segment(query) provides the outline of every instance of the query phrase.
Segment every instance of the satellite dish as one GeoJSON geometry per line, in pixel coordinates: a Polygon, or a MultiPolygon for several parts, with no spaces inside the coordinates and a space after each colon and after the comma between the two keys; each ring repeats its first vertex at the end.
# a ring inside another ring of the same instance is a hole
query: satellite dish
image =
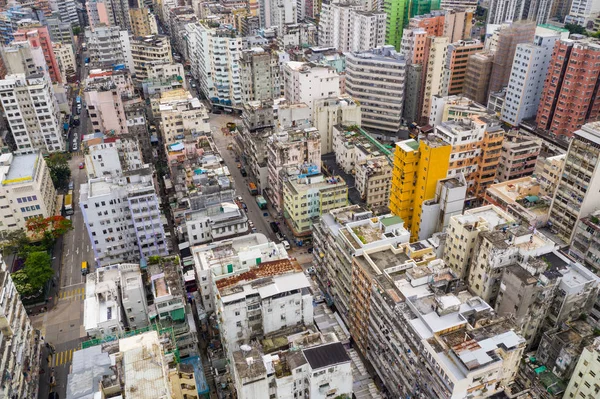
{"type": "Polygon", "coordinates": [[[243,351],[251,351],[252,349],[252,347],[248,345],[244,345],[246,344],[242,345],[241,344],[240,349],[243,351]]]}

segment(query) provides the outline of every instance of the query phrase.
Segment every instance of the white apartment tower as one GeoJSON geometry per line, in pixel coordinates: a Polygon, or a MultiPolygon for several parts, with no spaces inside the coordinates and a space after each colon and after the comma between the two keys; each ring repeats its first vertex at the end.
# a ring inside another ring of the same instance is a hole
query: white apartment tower
{"type": "Polygon", "coordinates": [[[399,130],[402,123],[402,115],[405,95],[406,73],[407,62],[404,56],[394,50],[394,46],[385,46],[359,53],[346,53],[347,66],[346,75],[346,92],[361,105],[361,119],[363,128],[395,133],[399,130]]]}
{"type": "Polygon", "coordinates": [[[32,324],[22,303],[21,298],[13,282],[8,267],[0,257],[0,366],[2,383],[0,387],[0,398],[34,398],[38,396],[38,388],[41,353],[40,331],[34,329],[32,324]]]}
{"type": "Polygon", "coordinates": [[[359,52],[366,51],[385,45],[385,38],[386,16],[385,12],[371,11],[363,11],[363,6],[346,3],[330,4],[324,2],[322,7],[321,18],[319,25],[319,46],[324,47],[334,47],[338,50],[344,52],[359,52]]]}
{"type": "Polygon", "coordinates": [[[565,18],[565,23],[577,24],[583,26],[587,28],[592,28],[593,26],[588,26],[590,22],[594,22],[592,21],[600,15],[600,2],[596,0],[572,0],[571,6],[569,14],[565,18]]]}
{"type": "Polygon", "coordinates": [[[46,153],[65,151],[65,144],[62,137],[62,127],[60,123],[60,114],[50,80],[42,73],[31,75],[19,74],[7,75],[5,79],[0,81],[0,101],[15,141],[17,154],[33,153],[40,150],[46,153]]]}
{"type": "Polygon", "coordinates": [[[600,189],[600,122],[593,122],[585,125],[575,133],[570,145],[562,172],[551,206],[549,217],[550,229],[567,243],[571,242],[577,221],[582,218],[599,209],[598,193],[600,189]]]}
{"type": "Polygon", "coordinates": [[[315,99],[316,100],[340,95],[340,77],[334,68],[327,66],[317,65],[303,62],[289,61],[284,66],[284,78],[285,82],[284,87],[285,98],[292,104],[303,103],[307,104],[312,114],[315,99]]]}
{"type": "Polygon", "coordinates": [[[85,32],[85,40],[87,44],[90,61],[90,64],[95,67],[112,66],[112,65],[125,64],[133,75],[135,71],[131,54],[131,45],[129,41],[129,35],[127,31],[122,29],[118,26],[112,26],[100,25],[92,30],[88,28],[85,32]]]}
{"type": "Polygon", "coordinates": [[[560,34],[556,33],[536,34],[533,43],[521,44],[517,45],[501,117],[502,120],[514,126],[518,126],[522,120],[535,117],[538,109],[548,68],[555,42],[560,39],[560,34]]]}

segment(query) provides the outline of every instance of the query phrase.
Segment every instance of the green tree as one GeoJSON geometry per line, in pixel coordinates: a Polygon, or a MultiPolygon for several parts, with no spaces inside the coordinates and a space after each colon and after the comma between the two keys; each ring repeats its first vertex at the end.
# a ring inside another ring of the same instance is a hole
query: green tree
{"type": "Polygon", "coordinates": [[[12,274],[13,280],[17,289],[21,295],[26,297],[28,296],[37,295],[48,281],[54,275],[54,271],[51,266],[51,257],[46,251],[37,251],[35,252],[30,252],[27,257],[24,268],[12,274]]]}
{"type": "Polygon", "coordinates": [[[47,158],[46,162],[50,171],[50,174],[54,185],[56,189],[62,188],[67,189],[71,176],[71,171],[68,162],[68,158],[66,154],[56,153],[47,158]]]}
{"type": "Polygon", "coordinates": [[[79,36],[79,35],[81,32],[81,28],[77,26],[75,27],[73,27],[72,32],[74,36],[79,36]]]}
{"type": "Polygon", "coordinates": [[[577,24],[572,24],[568,23],[564,25],[564,28],[568,30],[570,34],[578,34],[587,35],[586,29],[582,26],[577,24]]]}

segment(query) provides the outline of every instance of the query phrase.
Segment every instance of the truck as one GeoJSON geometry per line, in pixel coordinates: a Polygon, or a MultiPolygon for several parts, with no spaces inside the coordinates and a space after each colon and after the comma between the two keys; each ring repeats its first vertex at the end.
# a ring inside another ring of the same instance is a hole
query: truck
{"type": "Polygon", "coordinates": [[[252,182],[251,181],[248,185],[249,190],[252,196],[257,195],[258,195],[258,190],[256,184],[252,182]]]}
{"type": "Polygon", "coordinates": [[[69,190],[68,194],[65,196],[64,203],[64,212],[66,216],[73,215],[73,213],[74,213],[72,200],[73,196],[73,191],[69,190]]]}
{"type": "Polygon", "coordinates": [[[256,198],[256,200],[257,204],[260,209],[266,209],[267,207],[267,202],[263,196],[262,195],[258,195],[256,198]]]}

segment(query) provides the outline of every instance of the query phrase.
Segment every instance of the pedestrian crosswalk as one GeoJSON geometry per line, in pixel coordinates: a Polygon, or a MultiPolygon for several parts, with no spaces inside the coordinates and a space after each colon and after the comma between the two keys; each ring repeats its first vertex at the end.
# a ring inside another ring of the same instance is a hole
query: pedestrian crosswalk
{"type": "Polygon", "coordinates": [[[72,156],[83,156],[84,154],[83,150],[79,150],[77,151],[73,151],[71,152],[72,156]]]}
{"type": "Polygon", "coordinates": [[[84,299],[85,297],[85,287],[81,287],[72,289],[66,290],[64,290],[59,293],[59,300],[74,299],[84,299]]]}
{"type": "Polygon", "coordinates": [[[56,367],[68,364],[72,361],[73,353],[77,349],[68,349],[70,350],[66,350],[59,352],[55,353],[52,357],[50,363],[50,367],[56,367]]]}

